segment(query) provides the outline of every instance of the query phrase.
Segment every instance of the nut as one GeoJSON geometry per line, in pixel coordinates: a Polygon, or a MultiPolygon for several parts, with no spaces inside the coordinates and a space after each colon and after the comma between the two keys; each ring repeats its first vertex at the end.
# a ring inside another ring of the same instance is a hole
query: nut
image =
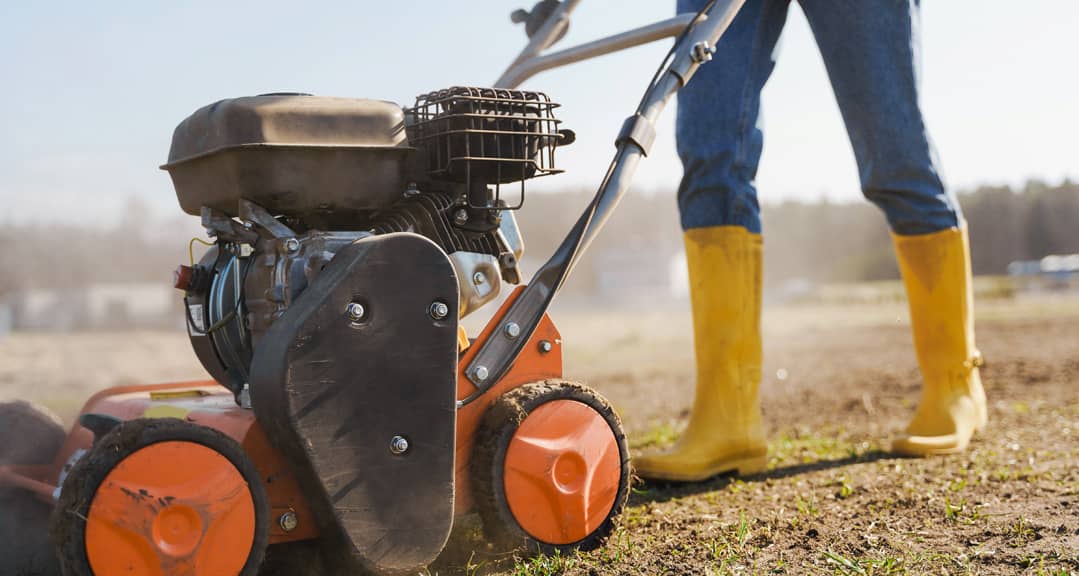
{"type": "Polygon", "coordinates": [[[346,307],[346,313],[349,319],[353,322],[358,322],[364,319],[366,310],[362,304],[355,302],[351,302],[346,307]]]}
{"type": "Polygon", "coordinates": [[[439,301],[435,301],[430,306],[429,313],[432,318],[436,320],[441,320],[446,318],[449,314],[449,308],[446,303],[439,301]]]}
{"type": "Polygon", "coordinates": [[[392,438],[390,444],[390,452],[396,455],[401,455],[407,452],[410,446],[408,441],[404,436],[397,435],[392,438]]]}
{"type": "Polygon", "coordinates": [[[286,533],[295,530],[298,526],[298,516],[294,511],[290,510],[285,512],[279,517],[278,522],[281,529],[286,533]]]}

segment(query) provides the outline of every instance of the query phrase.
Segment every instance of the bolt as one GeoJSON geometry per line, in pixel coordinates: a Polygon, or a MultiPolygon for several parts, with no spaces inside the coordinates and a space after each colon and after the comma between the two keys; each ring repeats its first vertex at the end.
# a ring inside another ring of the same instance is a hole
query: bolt
{"type": "Polygon", "coordinates": [[[473,376],[476,381],[481,382],[485,381],[488,377],[489,373],[488,369],[484,366],[480,365],[473,369],[473,376]]]}
{"type": "Polygon", "coordinates": [[[515,339],[519,336],[521,332],[521,328],[517,323],[513,322],[508,322],[504,327],[504,334],[511,340],[515,339]]]}
{"type": "Polygon", "coordinates": [[[436,320],[441,320],[446,318],[449,313],[449,309],[448,305],[440,301],[434,301],[429,308],[429,313],[432,318],[436,320]]]}
{"type": "Polygon", "coordinates": [[[288,238],[284,244],[285,247],[288,252],[296,252],[300,247],[300,242],[295,238],[288,238]]]}
{"type": "Polygon", "coordinates": [[[405,198],[411,198],[420,194],[420,192],[415,182],[409,182],[403,194],[405,198]]]}
{"type": "Polygon", "coordinates": [[[552,343],[547,340],[541,340],[538,346],[541,353],[548,353],[552,351],[553,347],[552,343]]]}
{"type": "Polygon", "coordinates": [[[484,284],[486,281],[486,276],[482,272],[478,271],[474,273],[472,280],[474,284],[478,286],[484,284]]]}
{"type": "Polygon", "coordinates": [[[390,446],[390,451],[395,455],[401,455],[408,451],[409,447],[407,439],[401,436],[395,436],[391,439],[390,446]]]}
{"type": "Polygon", "coordinates": [[[462,225],[466,224],[469,220],[469,215],[466,209],[458,209],[454,214],[454,222],[458,225],[462,225]]]}
{"type": "Polygon", "coordinates": [[[702,41],[695,44],[692,49],[691,58],[695,63],[702,64],[711,61],[715,50],[707,41],[702,41]]]}
{"type": "Polygon", "coordinates": [[[353,322],[360,322],[365,316],[365,309],[362,304],[355,302],[351,302],[346,307],[346,313],[349,319],[353,322]]]}
{"type": "Polygon", "coordinates": [[[283,513],[279,518],[278,522],[281,529],[285,532],[290,532],[297,528],[298,524],[298,516],[294,511],[290,510],[283,513]]]}

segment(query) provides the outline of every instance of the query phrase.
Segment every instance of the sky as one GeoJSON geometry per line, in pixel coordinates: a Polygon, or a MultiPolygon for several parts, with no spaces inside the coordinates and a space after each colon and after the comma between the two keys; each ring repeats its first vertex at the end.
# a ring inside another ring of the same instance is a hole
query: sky
{"type": "MultiPolygon", "coordinates": [[[[526,42],[523,29],[510,23],[508,13],[526,3],[493,0],[300,2],[138,1],[78,1],[0,2],[0,221],[115,225],[132,198],[161,216],[180,215],[168,176],[156,168],[166,160],[173,127],[197,108],[222,98],[280,91],[385,99],[408,105],[420,93],[454,85],[490,85],[526,42]]],[[[923,107],[949,185],[960,190],[983,184],[1021,184],[1025,179],[1079,180],[1079,2],[1068,0],[927,0],[922,7],[923,107]]],[[[817,49],[800,10],[792,9],[781,43],[780,62],[764,94],[765,149],[757,184],[763,201],[808,200],[857,201],[860,197],[852,152],[817,49]]],[[[546,92],[564,105],[559,116],[579,135],[576,144],[559,150],[558,163],[567,173],[534,181],[533,191],[597,186],[613,153],[613,139],[669,45],[669,40],[535,76],[522,87],[546,92]]],[[[583,0],[560,48],[671,16],[673,0],[583,0]]],[[[682,171],[674,151],[673,106],[662,119],[653,152],[638,171],[636,193],[673,193],[682,171]]]]}

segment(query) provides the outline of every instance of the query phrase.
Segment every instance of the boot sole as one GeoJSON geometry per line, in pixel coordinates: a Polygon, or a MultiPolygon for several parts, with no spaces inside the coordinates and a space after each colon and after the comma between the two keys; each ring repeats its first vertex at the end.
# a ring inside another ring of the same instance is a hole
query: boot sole
{"type": "Polygon", "coordinates": [[[922,457],[955,454],[963,452],[969,447],[970,441],[979,431],[975,428],[970,437],[965,441],[956,443],[949,445],[935,445],[930,442],[920,443],[916,441],[912,441],[912,438],[924,438],[928,439],[934,437],[906,437],[892,441],[891,452],[899,455],[915,457],[922,457]]]}
{"type": "Polygon", "coordinates": [[[741,477],[754,475],[764,471],[767,465],[767,455],[728,461],[719,466],[697,473],[659,472],[637,473],[642,478],[650,481],[673,482],[683,482],[687,483],[704,481],[720,475],[732,473],[737,476],[741,477]]]}

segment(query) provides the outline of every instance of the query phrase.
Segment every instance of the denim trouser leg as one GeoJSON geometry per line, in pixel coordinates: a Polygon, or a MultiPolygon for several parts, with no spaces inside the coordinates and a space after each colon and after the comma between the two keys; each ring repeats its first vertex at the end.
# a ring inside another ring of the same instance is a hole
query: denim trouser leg
{"type": "Polygon", "coordinates": [[[802,0],[802,6],[822,54],[855,154],[864,195],[882,209],[893,231],[902,235],[920,235],[955,227],[961,218],[958,202],[946,190],[939,174],[936,155],[927,132],[919,104],[919,0],[802,0]]]}
{"type": "MultiPolygon", "coordinates": [[[[701,67],[690,83],[679,92],[676,125],[677,147],[685,171],[677,194],[683,229],[723,225],[738,225],[758,234],[761,230],[759,207],[754,182],[762,149],[763,135],[758,125],[761,90],[774,68],[776,44],[786,19],[788,5],[786,1],[748,0],[719,42],[714,60],[701,67]]],[[[678,0],[678,12],[697,12],[708,0],[678,0]]]]}
{"type": "MultiPolygon", "coordinates": [[[[956,226],[961,218],[957,201],[944,189],[919,106],[918,85],[918,0],[802,0],[802,5],[819,46],[855,152],[863,194],[883,210],[894,232],[903,235],[925,234],[956,226]]],[[[749,0],[720,43],[716,61],[703,67],[680,95],[677,128],[678,148],[685,172],[678,194],[683,228],[739,224],[754,232],[760,232],[759,210],[753,183],[761,150],[762,136],[757,124],[759,113],[759,93],[772,69],[774,49],[785,19],[788,0],[749,0]]],[[[679,0],[679,11],[699,9],[704,0],[679,0]]]]}

